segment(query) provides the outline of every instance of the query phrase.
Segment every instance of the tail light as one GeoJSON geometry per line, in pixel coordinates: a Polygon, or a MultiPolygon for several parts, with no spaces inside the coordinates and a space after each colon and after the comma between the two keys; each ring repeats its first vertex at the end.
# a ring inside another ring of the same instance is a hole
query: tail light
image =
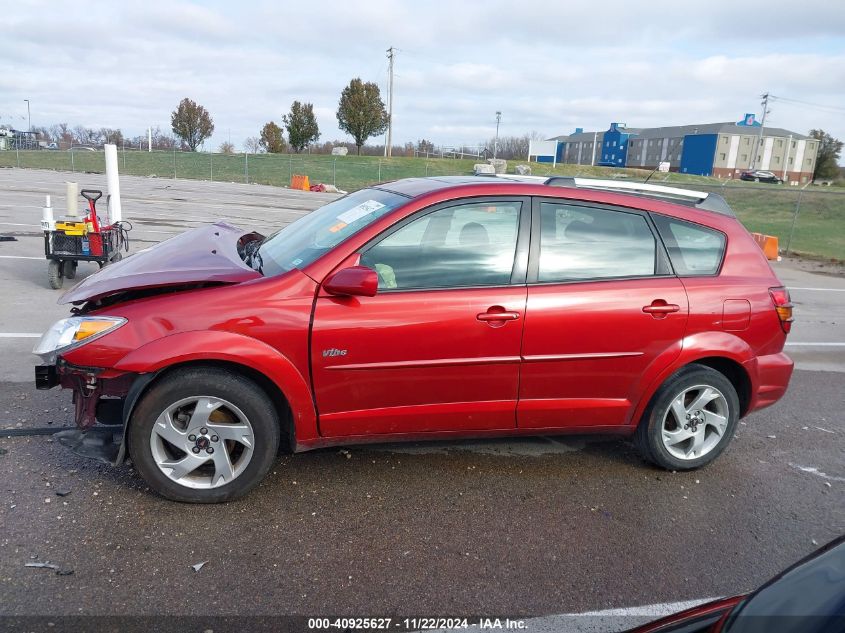
{"type": "Polygon", "coordinates": [[[784,287],[769,288],[770,294],[783,331],[786,333],[790,332],[793,319],[793,305],[791,302],[788,289],[784,287]]]}

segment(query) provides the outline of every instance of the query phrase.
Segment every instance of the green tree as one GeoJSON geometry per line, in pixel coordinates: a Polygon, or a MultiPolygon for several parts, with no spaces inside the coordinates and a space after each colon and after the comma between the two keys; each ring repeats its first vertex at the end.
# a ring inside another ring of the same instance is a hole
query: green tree
{"type": "Polygon", "coordinates": [[[282,128],[272,121],[264,125],[261,131],[259,143],[264,150],[269,153],[282,153],[285,149],[285,143],[283,135],[282,128]]]}
{"type": "Polygon", "coordinates": [[[214,124],[207,110],[202,106],[188,98],[184,98],[172,114],[171,121],[173,133],[192,151],[196,151],[197,147],[205,140],[210,137],[214,130],[214,124]]]}
{"type": "Polygon", "coordinates": [[[809,136],[819,141],[819,145],[813,177],[815,179],[835,179],[840,173],[838,162],[843,146],[843,142],[833,137],[829,134],[820,129],[814,129],[810,131],[809,136]]]}
{"type": "Polygon", "coordinates": [[[340,129],[348,133],[354,138],[359,156],[362,146],[369,137],[382,133],[387,129],[389,118],[381,99],[378,86],[371,82],[364,83],[360,78],[354,78],[342,92],[337,113],[337,118],[340,129]]]}
{"type": "Polygon", "coordinates": [[[313,110],[313,104],[294,101],[292,105],[289,113],[283,116],[283,123],[287,131],[290,146],[298,153],[309,144],[319,139],[320,134],[318,125],[313,110]]]}

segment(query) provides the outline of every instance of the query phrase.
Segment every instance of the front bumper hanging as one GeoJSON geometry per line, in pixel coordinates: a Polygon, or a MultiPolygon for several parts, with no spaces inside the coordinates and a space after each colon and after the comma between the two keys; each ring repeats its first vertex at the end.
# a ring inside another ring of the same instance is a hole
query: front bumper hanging
{"type": "Polygon", "coordinates": [[[55,386],[73,390],[76,429],[66,429],[55,434],[56,439],[64,446],[81,456],[96,459],[116,465],[122,462],[126,453],[125,440],[128,420],[138,398],[156,374],[119,373],[99,368],[81,367],[70,364],[60,358],[55,365],[40,365],[35,368],[35,380],[37,389],[49,389],[55,386]]]}

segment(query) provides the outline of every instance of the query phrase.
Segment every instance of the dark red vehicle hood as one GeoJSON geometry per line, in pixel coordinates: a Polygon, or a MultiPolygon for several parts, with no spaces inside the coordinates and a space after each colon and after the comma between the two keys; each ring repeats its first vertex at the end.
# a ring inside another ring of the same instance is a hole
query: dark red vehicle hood
{"type": "Polygon", "coordinates": [[[171,287],[201,283],[237,283],[260,277],[261,274],[247,266],[238,253],[238,240],[248,232],[226,223],[222,222],[190,230],[106,267],[86,279],[62,295],[58,303],[80,303],[131,290],[171,287]]]}

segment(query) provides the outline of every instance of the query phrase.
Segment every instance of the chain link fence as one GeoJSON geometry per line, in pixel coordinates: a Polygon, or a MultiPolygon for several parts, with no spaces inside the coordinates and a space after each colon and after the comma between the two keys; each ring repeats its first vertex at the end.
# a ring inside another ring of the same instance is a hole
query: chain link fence
{"type": "MultiPolygon", "coordinates": [[[[472,166],[472,161],[392,158],[383,159],[348,156],[277,154],[226,154],[172,151],[144,151],[123,149],[118,151],[121,174],[163,178],[177,178],[287,186],[294,174],[308,175],[311,184],[330,184],[342,190],[350,191],[378,182],[400,178],[468,174],[472,166]]],[[[0,167],[39,168],[84,173],[102,173],[104,169],[104,152],[82,148],[63,151],[13,151],[0,152],[0,167]]]]}
{"type": "MultiPolygon", "coordinates": [[[[401,178],[470,174],[475,161],[454,159],[394,158],[293,154],[221,154],[173,151],[144,151],[124,149],[119,152],[121,173],[139,176],[288,186],[294,174],[308,175],[311,184],[331,184],[342,190],[351,191],[379,182],[401,178]]],[[[728,181],[693,179],[685,175],[658,173],[649,182],[720,193],[725,198],[748,230],[778,237],[781,253],[803,255],[839,261],[845,260],[845,192],[836,187],[806,186],[802,188],[780,185],[754,184],[733,180],[728,181]]],[[[40,168],[81,173],[102,173],[104,169],[104,152],[85,149],[66,151],[0,151],[0,167],[40,168]]],[[[559,165],[555,168],[547,164],[531,163],[534,175],[556,175],[642,178],[642,173],[628,170],[587,168],[576,165],[559,165]]]]}

